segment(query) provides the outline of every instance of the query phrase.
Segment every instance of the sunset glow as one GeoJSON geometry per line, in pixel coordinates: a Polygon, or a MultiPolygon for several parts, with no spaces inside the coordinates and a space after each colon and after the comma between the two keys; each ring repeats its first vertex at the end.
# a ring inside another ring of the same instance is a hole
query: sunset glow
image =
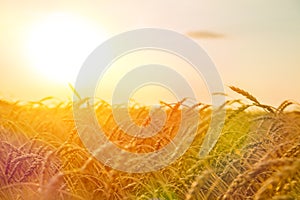
{"type": "Polygon", "coordinates": [[[46,78],[54,81],[58,81],[65,84],[69,82],[73,83],[82,64],[91,51],[100,44],[106,37],[104,32],[100,32],[98,28],[83,17],[74,15],[67,13],[54,13],[39,21],[33,24],[31,28],[28,29],[28,37],[26,40],[26,47],[25,52],[32,66],[46,78]]]}

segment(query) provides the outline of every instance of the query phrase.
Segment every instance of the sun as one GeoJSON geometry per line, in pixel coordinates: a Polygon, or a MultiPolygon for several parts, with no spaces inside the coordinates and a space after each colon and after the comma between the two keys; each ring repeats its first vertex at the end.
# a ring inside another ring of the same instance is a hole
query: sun
{"type": "Polygon", "coordinates": [[[54,13],[34,24],[29,29],[26,40],[26,51],[25,49],[26,56],[29,60],[31,66],[42,75],[51,80],[63,83],[74,83],[80,68],[84,61],[91,52],[106,39],[106,33],[98,27],[100,26],[92,23],[84,17],[68,13],[54,13]]]}

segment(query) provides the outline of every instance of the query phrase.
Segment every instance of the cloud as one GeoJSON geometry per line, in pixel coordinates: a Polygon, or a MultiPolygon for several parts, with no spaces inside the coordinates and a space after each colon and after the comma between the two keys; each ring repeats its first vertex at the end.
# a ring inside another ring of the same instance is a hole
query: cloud
{"type": "Polygon", "coordinates": [[[215,39],[224,38],[225,36],[224,34],[212,32],[210,31],[189,31],[191,32],[187,32],[186,34],[191,37],[194,38],[198,39],[202,38],[207,39],[215,39]]]}

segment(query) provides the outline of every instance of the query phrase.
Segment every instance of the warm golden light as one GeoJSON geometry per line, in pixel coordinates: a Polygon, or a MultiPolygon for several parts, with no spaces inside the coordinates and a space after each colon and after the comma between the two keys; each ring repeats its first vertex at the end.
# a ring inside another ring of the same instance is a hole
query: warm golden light
{"type": "Polygon", "coordinates": [[[26,47],[26,53],[31,65],[49,79],[64,83],[75,81],[78,72],[82,64],[91,51],[100,44],[105,38],[105,34],[94,24],[93,24],[83,17],[65,13],[55,13],[35,24],[33,26],[29,32],[26,47]]]}

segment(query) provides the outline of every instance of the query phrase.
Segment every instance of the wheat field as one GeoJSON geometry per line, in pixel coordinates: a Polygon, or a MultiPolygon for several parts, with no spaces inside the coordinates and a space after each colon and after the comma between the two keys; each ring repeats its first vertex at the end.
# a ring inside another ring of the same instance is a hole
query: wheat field
{"type": "MultiPolygon", "coordinates": [[[[220,138],[210,153],[204,157],[199,157],[199,152],[211,119],[211,106],[200,103],[188,108],[200,112],[196,136],[188,150],[178,159],[166,167],[157,171],[145,173],[127,173],[110,168],[93,157],[81,142],[74,122],[72,102],[60,102],[50,97],[37,102],[9,102],[4,100],[0,100],[0,199],[130,199],[183,199],[187,200],[198,199],[274,199],[278,200],[289,199],[300,199],[300,106],[297,102],[285,101],[277,108],[260,103],[256,98],[249,93],[236,87],[230,88],[241,96],[241,99],[228,100],[223,106],[226,111],[226,119],[220,138]]],[[[163,128],[154,138],[141,139],[127,136],[112,119],[112,107],[104,101],[99,101],[94,107],[99,124],[103,127],[107,136],[120,147],[132,152],[151,152],[164,147],[174,136],[178,128],[179,115],[184,105],[184,101],[173,104],[161,102],[161,106],[165,109],[168,119],[163,128]]],[[[149,107],[137,104],[128,108],[135,123],[141,126],[146,126],[149,122],[149,107]]],[[[79,108],[87,102],[83,100],[73,104],[79,108]]]]}

